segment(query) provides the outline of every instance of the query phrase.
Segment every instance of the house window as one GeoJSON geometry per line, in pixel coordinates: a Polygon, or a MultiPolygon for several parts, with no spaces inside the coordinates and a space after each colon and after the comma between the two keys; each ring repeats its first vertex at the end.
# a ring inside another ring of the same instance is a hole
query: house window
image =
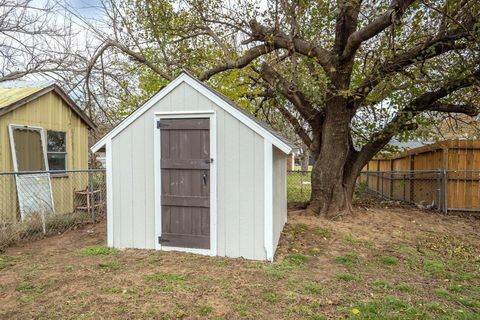
{"type": "Polygon", "coordinates": [[[66,143],[66,133],[58,131],[47,131],[47,157],[50,170],[66,170],[66,158],[67,154],[66,143]]]}

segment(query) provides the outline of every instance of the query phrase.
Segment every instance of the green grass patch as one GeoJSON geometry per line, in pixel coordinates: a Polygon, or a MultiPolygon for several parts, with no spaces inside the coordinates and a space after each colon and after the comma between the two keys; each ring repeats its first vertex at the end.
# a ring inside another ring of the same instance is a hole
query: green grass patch
{"type": "Polygon", "coordinates": [[[301,254],[294,254],[287,256],[286,259],[289,263],[295,266],[304,266],[309,261],[309,257],[305,255],[301,254]]]}
{"type": "Polygon", "coordinates": [[[438,288],[434,289],[434,291],[435,295],[442,298],[446,298],[450,297],[450,294],[447,289],[443,288],[438,288]]]}
{"type": "Polygon", "coordinates": [[[105,246],[101,245],[97,246],[91,246],[81,249],[79,253],[84,256],[112,256],[117,255],[119,254],[119,250],[105,246]]]}
{"type": "Polygon", "coordinates": [[[416,248],[409,246],[402,246],[398,248],[398,252],[403,254],[416,255],[418,252],[416,248]]]}
{"type": "Polygon", "coordinates": [[[292,271],[297,269],[304,268],[309,261],[309,257],[305,255],[301,254],[294,254],[287,256],[284,260],[267,264],[264,264],[264,269],[266,274],[276,279],[282,279],[287,277],[292,271]]]}
{"type": "Polygon", "coordinates": [[[213,309],[213,307],[207,304],[202,304],[197,306],[198,314],[203,317],[206,317],[212,313],[213,309]]]}
{"type": "Polygon", "coordinates": [[[212,259],[211,261],[213,265],[220,268],[227,267],[229,265],[229,261],[228,259],[214,258],[216,259],[212,259]]]}
{"type": "Polygon", "coordinates": [[[263,300],[270,303],[275,303],[279,301],[279,294],[273,291],[268,291],[264,292],[262,296],[263,296],[263,300]]]}
{"type": "Polygon", "coordinates": [[[147,260],[147,263],[150,264],[151,264],[155,265],[160,263],[161,261],[162,260],[158,257],[152,256],[153,257],[149,257],[147,260]]]}
{"type": "Polygon", "coordinates": [[[104,270],[111,272],[116,271],[120,269],[120,263],[116,261],[107,261],[109,262],[105,262],[99,263],[99,267],[104,270]]]}
{"type": "Polygon", "coordinates": [[[105,293],[114,294],[118,294],[122,292],[123,291],[119,288],[115,287],[104,288],[105,293]]]}
{"type": "Polygon", "coordinates": [[[306,224],[302,223],[297,223],[292,225],[292,232],[296,233],[300,233],[304,232],[308,230],[308,226],[306,224]]]}
{"type": "Polygon", "coordinates": [[[343,242],[345,244],[356,246],[371,247],[373,246],[373,242],[370,240],[358,238],[356,238],[351,235],[348,235],[344,237],[343,242]]]}
{"type": "Polygon", "coordinates": [[[309,281],[304,283],[304,292],[309,293],[307,294],[312,294],[316,295],[322,293],[322,288],[317,282],[311,281],[309,281]]]}
{"type": "Polygon", "coordinates": [[[397,258],[392,256],[381,256],[377,258],[382,264],[390,266],[397,265],[399,262],[397,258]]]}
{"type": "Polygon", "coordinates": [[[289,259],[284,259],[286,260],[271,263],[266,265],[264,269],[267,275],[276,279],[283,279],[294,270],[302,267],[304,265],[296,263],[292,263],[289,259]]]}
{"type": "Polygon", "coordinates": [[[357,265],[360,259],[360,258],[357,254],[353,253],[346,253],[346,254],[335,257],[335,261],[338,263],[342,264],[349,267],[353,267],[357,265]]]}
{"type": "Polygon", "coordinates": [[[336,279],[339,280],[343,281],[348,282],[356,280],[356,278],[353,274],[349,273],[337,273],[335,276],[336,279]]]}
{"type": "Polygon", "coordinates": [[[247,317],[249,313],[248,314],[249,309],[248,304],[244,302],[242,302],[234,304],[234,309],[236,310],[240,317],[247,317]]]}
{"type": "Polygon", "coordinates": [[[36,293],[40,293],[44,291],[40,288],[33,285],[32,283],[28,282],[22,282],[17,286],[16,290],[20,292],[27,293],[35,292],[36,293]]]}
{"type": "Polygon", "coordinates": [[[147,282],[160,284],[162,291],[168,292],[172,292],[175,288],[184,286],[187,278],[183,275],[158,272],[156,273],[144,276],[144,280],[147,282]]]}
{"type": "Polygon", "coordinates": [[[416,291],[414,286],[404,283],[396,285],[396,290],[406,293],[414,293],[416,291]]]}
{"type": "Polygon", "coordinates": [[[332,236],[332,230],[328,228],[319,227],[315,227],[313,230],[313,233],[316,235],[325,239],[330,239],[332,236]]]}
{"type": "Polygon", "coordinates": [[[0,270],[1,270],[5,269],[14,265],[14,258],[10,256],[4,255],[0,255],[0,270]]]}
{"type": "Polygon", "coordinates": [[[456,293],[464,292],[465,291],[465,287],[459,284],[450,284],[447,288],[448,291],[456,293]]]}
{"type": "Polygon", "coordinates": [[[445,266],[444,265],[441,261],[437,260],[426,259],[423,263],[423,268],[426,273],[433,276],[440,277],[444,277],[446,274],[445,266]]]}
{"type": "Polygon", "coordinates": [[[36,286],[30,282],[26,281],[23,282],[22,282],[16,287],[16,291],[23,293],[24,295],[18,299],[20,302],[25,304],[28,303],[32,303],[35,299],[37,297],[45,291],[40,287],[36,286]]]}
{"type": "Polygon", "coordinates": [[[387,281],[383,280],[375,280],[371,283],[371,287],[376,291],[385,291],[391,289],[391,286],[387,281]]]}
{"type": "Polygon", "coordinates": [[[354,307],[355,308],[348,311],[353,319],[406,319],[421,319],[428,318],[426,313],[413,305],[395,297],[387,296],[380,300],[375,300],[364,303],[354,307]],[[354,315],[352,312],[355,309],[357,309],[354,315]]]}

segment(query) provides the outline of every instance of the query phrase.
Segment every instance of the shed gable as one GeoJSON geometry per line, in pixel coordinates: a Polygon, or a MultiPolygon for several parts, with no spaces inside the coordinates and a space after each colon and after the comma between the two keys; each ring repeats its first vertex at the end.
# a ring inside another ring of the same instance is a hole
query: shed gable
{"type": "MultiPolygon", "coordinates": [[[[171,94],[179,85],[187,84],[194,89],[199,94],[212,102],[220,109],[222,109],[264,138],[269,141],[283,152],[289,154],[296,147],[285,138],[265,124],[240,108],[227,98],[218,92],[209,87],[189,74],[184,72],[150,99],[101,139],[91,148],[92,152],[96,152],[120,133],[140,116],[152,108],[152,106],[171,94]]],[[[182,105],[178,107],[177,111],[181,111],[182,105]]],[[[191,100],[191,97],[184,97],[184,99],[191,100]]]]}

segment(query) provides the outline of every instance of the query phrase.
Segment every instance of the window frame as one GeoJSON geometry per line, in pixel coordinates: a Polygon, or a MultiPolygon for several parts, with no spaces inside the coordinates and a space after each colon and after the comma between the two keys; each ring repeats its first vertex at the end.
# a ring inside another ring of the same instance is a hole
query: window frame
{"type": "Polygon", "coordinates": [[[60,170],[53,170],[49,169],[52,175],[59,177],[64,176],[68,176],[66,172],[64,172],[68,170],[68,138],[67,133],[68,132],[59,130],[47,129],[46,132],[45,139],[46,145],[45,143],[46,155],[46,160],[49,166],[49,160],[48,158],[49,154],[64,154],[65,156],[65,165],[64,169],[60,170]],[[65,151],[49,151],[48,148],[48,134],[51,132],[63,133],[65,136],[65,151]],[[58,173],[55,172],[58,171],[58,173]]]}

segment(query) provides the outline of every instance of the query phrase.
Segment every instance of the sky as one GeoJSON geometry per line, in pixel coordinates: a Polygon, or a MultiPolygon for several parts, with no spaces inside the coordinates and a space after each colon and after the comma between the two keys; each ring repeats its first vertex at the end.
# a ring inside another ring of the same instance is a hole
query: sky
{"type": "Polygon", "coordinates": [[[66,0],[65,2],[74,8],[80,13],[84,16],[88,18],[95,18],[99,17],[102,13],[102,6],[101,1],[97,0],[66,0]]]}

